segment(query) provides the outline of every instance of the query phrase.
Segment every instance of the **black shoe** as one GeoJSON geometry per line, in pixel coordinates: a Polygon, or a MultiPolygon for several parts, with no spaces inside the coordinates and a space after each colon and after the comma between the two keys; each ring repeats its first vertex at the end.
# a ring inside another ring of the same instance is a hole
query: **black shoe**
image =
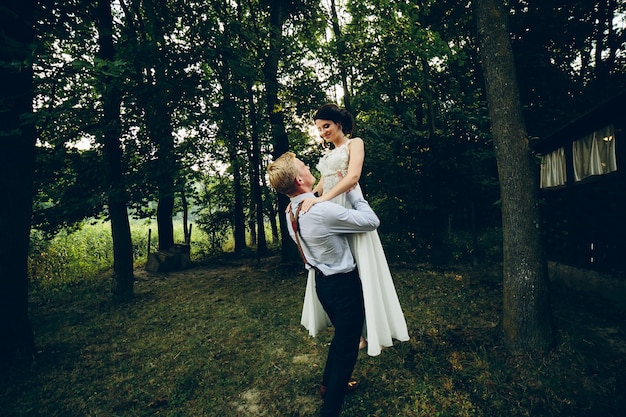
{"type": "MultiPolygon", "coordinates": [[[[346,392],[349,393],[355,391],[360,385],[359,381],[354,380],[353,381],[349,381],[346,388],[346,392]]],[[[327,387],[324,385],[320,385],[320,390],[319,388],[320,394],[323,398],[324,397],[327,391],[327,387]]]]}

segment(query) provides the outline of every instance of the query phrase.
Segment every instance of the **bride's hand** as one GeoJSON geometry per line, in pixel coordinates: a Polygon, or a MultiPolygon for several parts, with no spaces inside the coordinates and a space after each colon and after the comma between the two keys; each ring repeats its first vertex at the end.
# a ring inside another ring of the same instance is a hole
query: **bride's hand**
{"type": "Polygon", "coordinates": [[[319,202],[324,201],[319,197],[315,198],[307,198],[303,200],[301,204],[301,208],[300,212],[303,214],[307,212],[312,206],[319,202]]]}

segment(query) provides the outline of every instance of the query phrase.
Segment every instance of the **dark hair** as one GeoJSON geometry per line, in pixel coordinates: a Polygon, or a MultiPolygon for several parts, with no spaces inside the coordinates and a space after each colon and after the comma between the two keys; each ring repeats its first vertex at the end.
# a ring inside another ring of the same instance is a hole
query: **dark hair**
{"type": "Polygon", "coordinates": [[[341,123],[341,127],[344,134],[348,135],[353,133],[354,126],[354,122],[353,117],[346,109],[340,108],[335,104],[330,103],[322,106],[317,110],[312,120],[331,120],[335,123],[341,123]]]}

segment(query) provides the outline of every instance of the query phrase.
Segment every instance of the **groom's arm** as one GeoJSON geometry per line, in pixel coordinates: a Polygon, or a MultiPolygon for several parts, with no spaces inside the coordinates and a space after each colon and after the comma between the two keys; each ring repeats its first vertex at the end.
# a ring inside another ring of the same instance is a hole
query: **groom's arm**
{"type": "Polygon", "coordinates": [[[333,203],[323,205],[326,212],[323,216],[324,222],[329,232],[334,233],[360,233],[370,231],[377,229],[380,224],[379,219],[361,193],[356,190],[350,192],[346,195],[348,200],[354,209],[348,209],[333,203]]]}

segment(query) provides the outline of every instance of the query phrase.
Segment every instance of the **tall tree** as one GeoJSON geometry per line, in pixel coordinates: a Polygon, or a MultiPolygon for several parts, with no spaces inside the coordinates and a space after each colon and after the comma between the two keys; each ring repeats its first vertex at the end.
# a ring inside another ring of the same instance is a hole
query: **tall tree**
{"type": "Polygon", "coordinates": [[[350,113],[354,113],[351,102],[351,97],[349,83],[349,79],[347,67],[348,58],[346,55],[346,41],[343,36],[339,22],[339,17],[337,11],[336,0],[331,0],[330,5],[331,21],[336,43],[336,61],[341,79],[344,96],[343,97],[343,105],[350,113]]]}
{"type": "Polygon", "coordinates": [[[236,8],[231,8],[228,4],[221,2],[214,2],[214,7],[221,30],[216,31],[215,38],[216,45],[215,58],[211,63],[220,86],[219,90],[221,95],[215,114],[219,115],[217,123],[219,130],[218,134],[227,151],[229,166],[229,173],[232,177],[233,191],[232,219],[234,244],[235,253],[239,254],[246,248],[245,231],[244,182],[246,170],[245,165],[246,147],[242,138],[246,136],[244,103],[245,99],[245,70],[242,66],[242,61],[249,58],[245,46],[241,47],[241,29],[244,24],[242,8],[239,3],[236,8]]]}
{"type": "Polygon", "coordinates": [[[251,136],[250,140],[251,144],[249,151],[250,168],[252,202],[254,202],[254,208],[257,232],[256,231],[257,251],[258,257],[265,255],[267,252],[267,245],[264,218],[264,209],[262,192],[261,175],[260,139],[259,128],[259,123],[257,111],[257,107],[252,83],[249,79],[247,84],[249,115],[249,121],[251,132],[251,136]]]}
{"type": "MultiPolygon", "coordinates": [[[[289,139],[285,129],[284,116],[279,94],[278,70],[282,46],[283,26],[288,16],[287,4],[280,0],[269,0],[268,4],[270,12],[269,19],[269,47],[263,67],[263,71],[266,90],[267,107],[273,140],[273,155],[275,159],[289,150],[289,139]]],[[[279,215],[281,235],[281,254],[283,262],[297,260],[298,254],[290,240],[285,216],[279,215]]],[[[284,213],[288,203],[288,197],[278,194],[278,213],[284,213]]]]}
{"type": "Polygon", "coordinates": [[[33,76],[32,65],[34,46],[34,26],[37,2],[33,0],[9,0],[0,9],[0,192],[3,196],[0,210],[0,364],[5,364],[18,353],[31,358],[35,353],[34,338],[28,313],[28,285],[27,262],[29,247],[33,193],[34,161],[36,134],[33,122],[33,76]]]}
{"type": "Polygon", "coordinates": [[[521,99],[526,117],[528,133],[532,136],[542,137],[561,127],[564,120],[568,120],[575,114],[582,114],[626,86],[624,78],[624,60],[619,58],[626,41],[626,28],[618,23],[626,11],[626,2],[611,0],[591,0],[581,1],[559,0],[547,0],[533,3],[518,1],[511,2],[510,30],[513,36],[512,43],[515,56],[521,99]]]}
{"type": "Polygon", "coordinates": [[[512,348],[543,352],[553,344],[553,336],[547,272],[541,241],[537,182],[522,112],[517,84],[513,53],[510,42],[507,17],[501,0],[478,0],[473,4],[477,23],[480,53],[485,81],[489,112],[498,168],[502,203],[504,296],[502,324],[506,339],[512,348]]]}
{"type": "Polygon", "coordinates": [[[159,168],[156,178],[158,193],[157,219],[159,250],[168,250],[174,245],[173,216],[175,201],[175,181],[177,177],[177,166],[173,133],[172,112],[169,106],[170,102],[171,75],[166,49],[168,44],[165,34],[165,29],[170,17],[166,4],[150,0],[142,3],[146,23],[143,41],[150,51],[152,58],[151,66],[145,67],[145,84],[147,96],[143,96],[143,103],[146,113],[146,126],[152,141],[156,145],[159,168]]]}
{"type": "Polygon", "coordinates": [[[114,278],[112,290],[114,295],[123,299],[130,298],[133,293],[134,276],[133,271],[133,248],[127,209],[127,195],[123,176],[122,161],[120,109],[122,98],[122,91],[119,79],[120,72],[115,69],[115,47],[113,37],[113,25],[110,0],[99,0],[96,9],[96,17],[99,36],[99,57],[101,61],[97,65],[100,75],[100,87],[102,98],[103,111],[102,116],[102,141],[107,191],[108,208],[111,225],[114,260],[114,278]]]}
{"type": "Polygon", "coordinates": [[[174,17],[169,12],[168,8],[171,4],[149,0],[144,2],[120,2],[126,18],[124,27],[127,38],[126,52],[128,59],[133,61],[135,71],[134,78],[136,83],[134,91],[138,106],[137,112],[143,111],[143,121],[156,158],[147,179],[155,184],[157,191],[157,210],[158,244],[159,250],[168,250],[174,245],[173,214],[175,203],[175,183],[180,173],[175,153],[172,100],[173,92],[178,84],[172,80],[176,72],[172,67],[171,58],[167,49],[171,47],[167,31],[174,17]]]}

